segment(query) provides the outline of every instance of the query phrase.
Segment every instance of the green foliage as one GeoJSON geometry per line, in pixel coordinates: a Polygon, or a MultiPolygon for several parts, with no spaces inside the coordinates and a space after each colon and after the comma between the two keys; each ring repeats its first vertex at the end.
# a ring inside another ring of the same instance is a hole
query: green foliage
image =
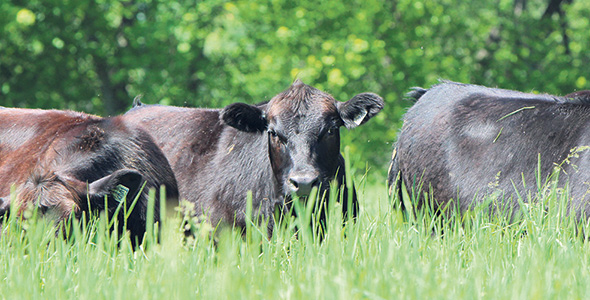
{"type": "Polygon", "coordinates": [[[296,78],[331,93],[340,101],[346,101],[357,93],[371,91],[384,96],[387,105],[383,112],[366,125],[344,135],[343,142],[349,145],[356,169],[363,168],[367,158],[373,171],[370,176],[383,179],[390,150],[408,103],[401,99],[411,86],[431,86],[440,78],[512,89],[563,94],[589,87],[585,66],[590,62],[588,31],[590,4],[584,0],[562,5],[566,14],[542,17],[548,3],[544,0],[521,1],[527,5],[521,8],[513,0],[477,1],[418,1],[414,0],[380,1],[373,0],[338,2],[330,1],[192,1],[135,0],[25,1],[12,0],[0,2],[0,105],[51,108],[67,108],[107,115],[119,114],[128,108],[136,94],[144,94],[144,102],[151,103],[211,107],[218,107],[237,101],[253,103],[267,100],[284,89],[296,78]]]}

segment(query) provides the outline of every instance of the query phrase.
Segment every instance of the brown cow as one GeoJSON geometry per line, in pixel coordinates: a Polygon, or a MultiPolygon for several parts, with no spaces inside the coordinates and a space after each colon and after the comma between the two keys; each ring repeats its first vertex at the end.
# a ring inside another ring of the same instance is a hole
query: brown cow
{"type": "MultiPolygon", "coordinates": [[[[306,197],[313,187],[320,187],[323,192],[329,192],[330,182],[336,179],[339,186],[345,183],[344,159],[340,154],[340,144],[339,127],[344,126],[350,129],[362,124],[378,113],[383,108],[383,101],[378,95],[370,93],[358,94],[347,102],[338,102],[330,95],[297,80],[293,85],[264,104],[255,106],[242,103],[234,103],[222,109],[183,108],[136,103],[136,107],[125,114],[125,120],[142,126],[152,135],[169,160],[179,183],[180,197],[196,204],[197,215],[207,215],[214,226],[222,221],[241,227],[245,226],[246,197],[248,190],[253,192],[253,211],[268,220],[277,207],[283,209],[285,204],[289,205],[291,192],[306,197]]],[[[357,215],[358,206],[356,194],[352,191],[350,207],[353,216],[357,215]]],[[[343,186],[341,195],[343,199],[348,200],[348,188],[343,186]]],[[[343,214],[347,215],[349,206],[347,200],[342,206],[343,214]]],[[[268,231],[272,233],[273,223],[270,219],[268,231]]],[[[322,208],[321,217],[323,222],[326,214],[322,208]]]]}
{"type": "MultiPolygon", "coordinates": [[[[11,205],[16,205],[19,213],[30,207],[37,207],[41,213],[54,216],[58,224],[70,216],[80,217],[82,213],[91,210],[104,210],[106,196],[108,200],[108,210],[112,213],[126,195],[129,205],[141,191],[139,199],[127,222],[133,241],[137,238],[141,239],[146,226],[147,196],[148,189],[165,185],[168,198],[172,199],[178,196],[176,181],[169,164],[161,151],[145,131],[125,124],[121,117],[103,118],[76,112],[68,111],[5,108],[0,110],[0,197],[0,210],[7,213],[11,205]],[[12,185],[16,185],[16,203],[10,203],[10,190],[12,185]],[[141,190],[145,181],[145,188],[141,190]]],[[[159,206],[156,201],[155,222],[159,216],[158,210],[159,206]]],[[[123,224],[122,214],[119,214],[121,224],[123,224]]]]}

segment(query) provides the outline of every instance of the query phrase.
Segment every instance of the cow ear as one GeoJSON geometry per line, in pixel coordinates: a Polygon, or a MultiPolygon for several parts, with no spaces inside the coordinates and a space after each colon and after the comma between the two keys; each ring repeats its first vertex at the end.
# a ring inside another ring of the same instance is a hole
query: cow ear
{"type": "MultiPolygon", "coordinates": [[[[91,199],[95,199],[98,201],[104,201],[104,197],[108,196],[109,200],[113,200],[117,202],[122,202],[126,198],[130,201],[134,200],[137,195],[141,190],[143,182],[143,176],[138,171],[129,169],[121,169],[123,170],[118,170],[110,174],[89,184],[88,191],[91,199]]],[[[92,203],[100,206],[104,203],[92,203]]]]}
{"type": "Polygon", "coordinates": [[[344,121],[344,124],[349,130],[363,124],[382,110],[384,103],[383,99],[379,96],[373,93],[362,93],[355,96],[347,102],[341,103],[343,102],[338,103],[338,108],[341,119],[344,121]]]}
{"type": "Polygon", "coordinates": [[[221,112],[220,118],[224,123],[241,131],[250,132],[264,132],[267,128],[267,122],[264,111],[255,106],[242,103],[235,103],[225,107],[221,112]]]}

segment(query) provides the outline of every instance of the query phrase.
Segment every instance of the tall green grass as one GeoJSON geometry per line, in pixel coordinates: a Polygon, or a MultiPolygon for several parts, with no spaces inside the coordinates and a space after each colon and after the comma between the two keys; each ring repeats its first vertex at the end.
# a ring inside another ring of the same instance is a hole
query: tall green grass
{"type": "Polygon", "coordinates": [[[549,188],[540,201],[527,204],[521,218],[511,222],[479,206],[465,214],[449,213],[442,219],[428,209],[417,210],[411,215],[397,208],[398,199],[390,200],[385,184],[369,184],[361,182],[358,187],[361,212],[356,223],[346,219],[344,227],[338,203],[331,201],[327,229],[322,240],[313,234],[313,216],[307,212],[310,206],[303,202],[297,205],[299,219],[288,217],[276,228],[272,237],[268,238],[263,224],[253,220],[244,234],[232,229],[217,228],[215,238],[210,238],[208,229],[197,232],[194,239],[186,240],[181,216],[169,216],[154,228],[150,229],[143,244],[134,251],[128,239],[108,230],[106,218],[72,221],[69,238],[56,237],[54,226],[43,218],[30,218],[20,222],[13,214],[3,225],[0,240],[0,298],[5,299],[344,299],[581,299],[590,296],[590,247],[582,235],[586,225],[567,215],[564,203],[566,195],[556,192],[557,187],[549,188]]]}

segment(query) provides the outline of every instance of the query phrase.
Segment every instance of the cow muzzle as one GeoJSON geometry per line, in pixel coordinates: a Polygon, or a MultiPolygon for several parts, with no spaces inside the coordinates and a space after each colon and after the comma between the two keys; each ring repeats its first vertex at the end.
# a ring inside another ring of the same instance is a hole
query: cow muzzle
{"type": "Polygon", "coordinates": [[[296,194],[299,196],[308,196],[313,188],[319,186],[320,181],[317,173],[313,172],[298,172],[300,173],[295,173],[289,176],[288,181],[288,185],[291,192],[296,194]]]}

